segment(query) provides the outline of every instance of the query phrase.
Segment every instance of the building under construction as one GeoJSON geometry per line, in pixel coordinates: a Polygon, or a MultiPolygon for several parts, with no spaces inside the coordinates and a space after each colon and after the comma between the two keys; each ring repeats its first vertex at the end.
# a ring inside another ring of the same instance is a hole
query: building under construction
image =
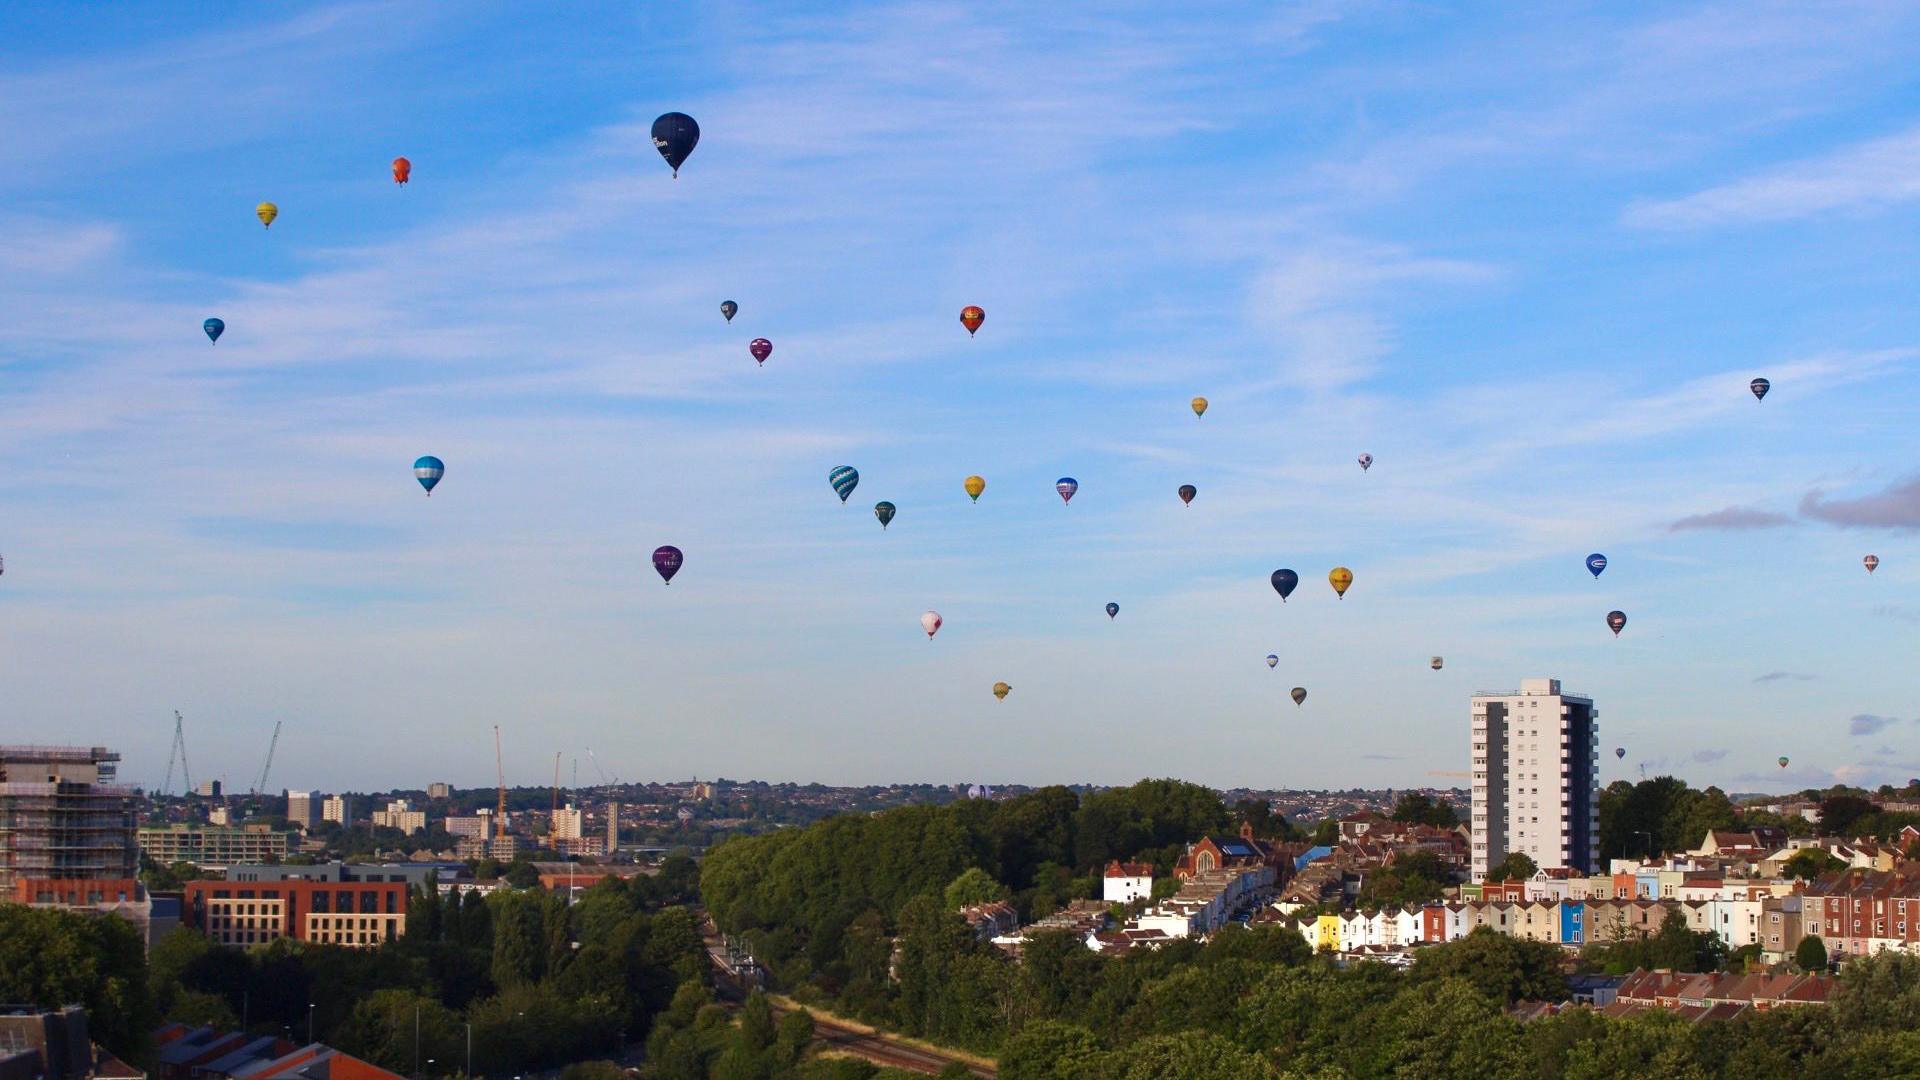
{"type": "Polygon", "coordinates": [[[22,903],[70,906],[111,906],[144,902],[138,883],[139,849],[136,840],[136,801],[134,789],[114,783],[119,755],[102,747],[0,745],[0,897],[22,903]]]}

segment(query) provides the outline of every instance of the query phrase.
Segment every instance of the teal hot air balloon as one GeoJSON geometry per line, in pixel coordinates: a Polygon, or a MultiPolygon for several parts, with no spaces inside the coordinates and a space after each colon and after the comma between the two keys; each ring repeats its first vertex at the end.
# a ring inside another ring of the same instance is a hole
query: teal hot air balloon
{"type": "Polygon", "coordinates": [[[881,501],[874,506],[874,513],[884,530],[890,523],[896,515],[896,505],[888,501],[881,501]]]}
{"type": "Polygon", "coordinates": [[[440,481],[445,471],[443,462],[435,456],[428,455],[419,457],[414,464],[414,472],[417,480],[429,496],[434,488],[440,481]]]}
{"type": "Polygon", "coordinates": [[[216,343],[226,327],[224,321],[216,317],[209,317],[203,323],[203,330],[212,343],[216,343]]]}
{"type": "Polygon", "coordinates": [[[859,475],[856,469],[851,466],[842,465],[830,470],[829,481],[833,489],[838,495],[844,505],[859,483],[859,475]]]}

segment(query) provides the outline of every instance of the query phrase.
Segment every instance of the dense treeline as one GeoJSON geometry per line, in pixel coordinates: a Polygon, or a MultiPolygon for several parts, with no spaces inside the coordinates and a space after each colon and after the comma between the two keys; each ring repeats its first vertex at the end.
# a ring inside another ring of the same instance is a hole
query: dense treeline
{"type": "MultiPolygon", "coordinates": [[[[1920,825],[1920,814],[1886,811],[1860,791],[1849,789],[1803,792],[1801,797],[1820,804],[1820,822],[1813,823],[1798,815],[1786,816],[1735,806],[1720,788],[1693,789],[1674,777],[1662,776],[1636,783],[1619,780],[1602,790],[1599,797],[1600,845],[1602,859],[1641,857],[1651,853],[1686,851],[1698,847],[1709,830],[1747,830],[1763,826],[1781,827],[1790,836],[1868,837],[1890,842],[1908,824],[1920,825]]],[[[1920,790],[1912,789],[1902,793],[1886,787],[1881,794],[1920,801],[1920,790]]]]}

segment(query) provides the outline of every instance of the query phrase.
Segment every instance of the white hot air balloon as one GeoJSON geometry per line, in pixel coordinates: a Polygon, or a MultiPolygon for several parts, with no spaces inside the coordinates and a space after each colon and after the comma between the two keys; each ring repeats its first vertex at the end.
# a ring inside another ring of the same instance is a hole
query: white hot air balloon
{"type": "Polygon", "coordinates": [[[1880,561],[1876,555],[1868,554],[1863,559],[1863,564],[1866,570],[1870,573],[1875,571],[1880,561]]]}
{"type": "Polygon", "coordinates": [[[1364,471],[1368,470],[1373,462],[1373,456],[1369,453],[1361,453],[1358,458],[1358,462],[1364,471]]]}
{"type": "Polygon", "coordinates": [[[920,617],[920,623],[927,636],[931,639],[943,625],[943,620],[939,613],[929,610],[920,617]]]}

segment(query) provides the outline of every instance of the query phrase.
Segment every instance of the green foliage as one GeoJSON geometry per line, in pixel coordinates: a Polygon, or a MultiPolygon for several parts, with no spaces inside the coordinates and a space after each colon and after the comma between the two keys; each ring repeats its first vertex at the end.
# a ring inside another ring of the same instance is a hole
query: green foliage
{"type": "Polygon", "coordinates": [[[1445,886],[1452,881],[1453,875],[1439,857],[1431,852],[1419,851],[1395,859],[1391,864],[1369,874],[1357,898],[1358,907],[1375,910],[1436,901],[1443,897],[1445,886]]]}
{"type": "Polygon", "coordinates": [[[0,903],[0,1002],[29,1004],[52,1008],[78,1003],[86,1007],[94,1040],[129,1060],[143,1060],[158,1016],[151,992],[144,939],[132,925],[123,919],[0,903]]]}
{"type": "Polygon", "coordinates": [[[1834,794],[1821,800],[1818,827],[1822,835],[1837,836],[1851,836],[1862,819],[1878,813],[1881,809],[1878,805],[1865,798],[1848,794],[1834,794]]]}
{"type": "Polygon", "coordinates": [[[1830,1005],[1838,1025],[1847,1030],[1920,1030],[1920,958],[1901,952],[1886,951],[1848,961],[1841,967],[1830,1005]]]}
{"type": "Polygon", "coordinates": [[[1829,961],[1828,952],[1821,937],[1814,935],[1804,936],[1796,947],[1794,958],[1795,966],[1803,972],[1817,973],[1826,971],[1829,961]]]}
{"type": "Polygon", "coordinates": [[[344,1023],[333,1030],[328,1040],[340,1049],[389,1070],[411,1075],[416,1074],[415,1049],[416,1017],[422,1069],[428,1059],[449,1064],[464,1060],[464,1028],[458,1015],[434,999],[412,991],[395,989],[376,991],[355,1005],[344,1023]]]}
{"type": "Polygon", "coordinates": [[[1473,988],[1501,1006],[1524,1000],[1563,1001],[1567,995],[1559,948],[1549,943],[1527,941],[1500,934],[1487,927],[1479,927],[1458,941],[1426,947],[1416,952],[1412,976],[1414,982],[1456,980],[1473,988]]]}
{"type": "Polygon", "coordinates": [[[240,1027],[240,1020],[225,998],[219,995],[200,991],[182,990],[174,994],[171,1004],[164,1014],[167,1020],[188,1025],[204,1025],[232,1031],[240,1027]]]}
{"type": "Polygon", "coordinates": [[[969,867],[949,883],[944,891],[945,905],[951,910],[1006,899],[1008,891],[985,871],[977,867],[969,867]]]}
{"type": "Polygon", "coordinates": [[[1674,777],[1662,776],[1635,784],[1618,780],[1603,790],[1598,801],[1600,850],[1603,859],[1657,855],[1663,852],[1691,850],[1699,845],[1709,830],[1733,828],[1741,823],[1737,812],[1721,789],[1694,790],[1674,777]]]}
{"type": "Polygon", "coordinates": [[[1529,879],[1539,870],[1534,860],[1523,852],[1514,851],[1509,853],[1498,863],[1489,868],[1485,880],[1492,882],[1529,879]]]}
{"type": "Polygon", "coordinates": [[[1435,800],[1426,794],[1417,792],[1407,792],[1399,797],[1391,814],[1392,820],[1448,828],[1456,826],[1459,822],[1458,814],[1451,803],[1435,800]]]}
{"type": "Polygon", "coordinates": [[[1848,864],[1821,848],[1806,848],[1796,852],[1782,863],[1782,872],[1786,877],[1810,880],[1844,869],[1848,864]]]}
{"type": "Polygon", "coordinates": [[[1081,1080],[1095,1075],[1106,1054],[1096,1037],[1084,1027],[1059,1021],[1042,1021],[1025,1028],[1010,1040],[998,1059],[999,1075],[1005,1080],[1081,1080]]]}
{"type": "Polygon", "coordinates": [[[1589,946],[1582,957],[1590,964],[1609,974],[1626,974],[1638,968],[1662,968],[1685,972],[1711,972],[1720,970],[1727,965],[1728,953],[1724,942],[1712,932],[1690,930],[1684,915],[1676,908],[1669,908],[1658,931],[1650,936],[1629,935],[1611,942],[1589,946]]]}

